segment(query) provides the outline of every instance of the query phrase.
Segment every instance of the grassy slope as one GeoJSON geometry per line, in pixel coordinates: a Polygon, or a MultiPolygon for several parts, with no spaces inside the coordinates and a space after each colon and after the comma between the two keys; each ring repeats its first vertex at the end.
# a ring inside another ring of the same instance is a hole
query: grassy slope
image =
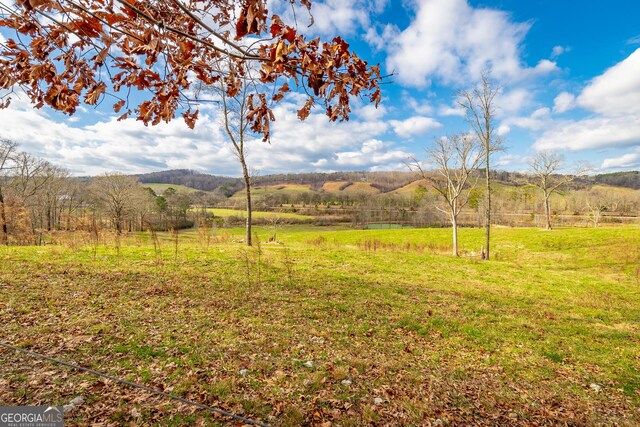
{"type": "MultiPolygon", "coordinates": [[[[147,234],[131,238],[118,256],[112,246],[85,247],[0,248],[0,308],[2,339],[152,386],[281,425],[313,424],[331,420],[340,425],[424,425],[439,418],[452,425],[530,425],[534,424],[631,425],[638,424],[640,288],[640,230],[636,228],[535,230],[498,228],[494,232],[495,261],[488,263],[471,258],[453,258],[441,252],[449,250],[449,229],[353,231],[292,227],[279,233],[284,244],[262,245],[259,275],[256,265],[258,253],[230,243],[242,230],[222,231],[209,249],[195,232],[181,235],[177,256],[169,238],[162,235],[162,255],[155,254],[147,234]],[[600,393],[589,388],[592,382],[603,387],[600,393]]],[[[88,400],[68,425],[107,419],[115,423],[188,425],[208,415],[154,398],[140,398],[132,390],[0,350],[0,404],[61,404],[80,394],[88,400]]],[[[481,245],[482,230],[462,229],[460,239],[467,252],[481,245]]]]}
{"type": "Polygon", "coordinates": [[[430,183],[425,179],[421,179],[412,182],[404,186],[397,189],[393,190],[393,193],[407,194],[413,194],[418,187],[431,188],[430,183]]]}
{"type": "MultiPolygon", "coordinates": [[[[309,185],[301,184],[282,184],[280,185],[274,185],[260,186],[252,188],[252,196],[255,198],[259,198],[266,195],[279,194],[284,194],[295,195],[303,192],[312,191],[309,185]]],[[[235,193],[231,198],[234,199],[244,200],[246,196],[244,189],[235,193]]]]}
{"type": "Polygon", "coordinates": [[[358,181],[354,182],[343,190],[341,191],[348,192],[354,192],[375,193],[380,193],[380,190],[374,187],[368,182],[362,182],[358,181]]]}
{"type": "Polygon", "coordinates": [[[323,184],[322,190],[326,192],[353,192],[376,193],[380,193],[380,190],[374,187],[368,182],[354,181],[350,185],[348,181],[328,181],[323,184]]]}

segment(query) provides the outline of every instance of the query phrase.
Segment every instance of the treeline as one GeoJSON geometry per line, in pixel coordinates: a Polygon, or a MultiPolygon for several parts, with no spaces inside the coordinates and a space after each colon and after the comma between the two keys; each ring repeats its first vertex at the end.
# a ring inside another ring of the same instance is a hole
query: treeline
{"type": "Polygon", "coordinates": [[[106,174],[90,178],[75,178],[65,169],[20,150],[17,144],[7,140],[0,140],[0,244],[41,244],[45,235],[58,231],[77,231],[96,236],[105,231],[113,232],[117,235],[130,231],[163,230],[193,227],[197,223],[210,226],[213,219],[205,209],[193,210],[193,206],[216,205],[223,197],[204,192],[182,193],[170,189],[159,195],[142,185],[137,178],[117,173],[106,174]]]}
{"type": "MultiPolygon", "coordinates": [[[[401,188],[417,179],[416,174],[411,172],[392,171],[380,172],[354,171],[350,172],[316,173],[276,174],[253,177],[254,186],[262,186],[284,184],[302,184],[309,185],[313,191],[321,191],[325,182],[368,182],[373,187],[385,193],[401,188]]],[[[186,169],[179,169],[136,175],[141,183],[157,183],[181,185],[204,191],[215,192],[220,195],[229,197],[243,188],[242,179],[236,178],[205,174],[186,169]]],[[[603,174],[590,177],[580,177],[571,182],[568,187],[572,189],[582,189],[597,183],[636,189],[640,189],[640,172],[622,172],[620,173],[603,174]]],[[[529,181],[529,175],[519,172],[491,170],[491,179],[507,185],[516,186],[526,185],[529,181]]],[[[484,169],[479,169],[473,173],[481,177],[484,173],[484,169]]]]}
{"type": "Polygon", "coordinates": [[[284,174],[275,174],[263,176],[259,176],[254,179],[254,183],[259,186],[279,184],[305,184],[310,185],[312,189],[319,191],[325,182],[332,181],[359,182],[367,182],[382,192],[388,192],[404,186],[415,180],[415,175],[409,172],[400,172],[396,171],[382,172],[371,172],[358,171],[354,172],[314,173],[284,174]]]}
{"type": "MultiPolygon", "coordinates": [[[[310,185],[313,190],[319,191],[325,182],[330,181],[363,182],[369,182],[374,187],[383,192],[387,192],[401,187],[415,180],[415,176],[409,172],[370,172],[354,172],[312,173],[258,175],[252,178],[255,186],[261,186],[279,184],[303,184],[310,185]]],[[[243,188],[242,179],[229,177],[205,174],[186,169],[172,170],[136,175],[141,183],[156,183],[182,185],[204,191],[217,192],[228,196],[243,188]]]]}
{"type": "Polygon", "coordinates": [[[205,174],[186,169],[172,170],[135,175],[141,183],[158,183],[165,184],[182,185],[203,191],[213,191],[217,190],[222,194],[231,195],[243,188],[242,179],[229,177],[205,174]]]}
{"type": "MultiPolygon", "coordinates": [[[[414,190],[401,193],[320,192],[316,191],[282,192],[270,192],[256,196],[254,205],[257,210],[282,211],[314,216],[318,218],[317,222],[328,225],[331,218],[341,218],[341,221],[359,227],[374,223],[398,224],[412,226],[438,226],[446,224],[446,217],[439,208],[443,208],[442,202],[432,188],[428,186],[416,186],[414,190]]],[[[559,218],[565,215],[564,223],[574,225],[596,225],[601,221],[624,221],[619,217],[629,217],[630,221],[640,213],[640,191],[621,188],[592,186],[582,182],[572,182],[562,191],[552,196],[552,216],[559,218]]],[[[510,226],[539,226],[544,212],[542,190],[524,181],[518,185],[506,185],[497,181],[493,186],[492,224],[510,226]]],[[[477,185],[472,191],[469,202],[462,211],[461,224],[467,226],[483,226],[484,188],[477,185]]],[[[242,209],[244,204],[241,198],[222,200],[223,206],[242,209]]]]}
{"type": "MultiPolygon", "coordinates": [[[[205,226],[239,225],[243,218],[214,218],[215,207],[245,207],[242,198],[229,197],[241,188],[233,178],[215,177],[183,170],[147,174],[140,178],[114,173],[88,178],[71,177],[67,170],[22,151],[12,141],[0,141],[0,244],[40,244],[44,236],[60,230],[82,232],[92,236],[105,232],[119,234],[132,231],[163,230],[205,226]],[[161,194],[156,194],[139,181],[189,185],[188,177],[211,178],[210,184],[221,184],[212,191],[185,192],[169,188],[161,194]]],[[[412,191],[376,193],[337,191],[266,191],[255,196],[255,209],[264,211],[291,212],[314,216],[316,225],[347,223],[360,228],[373,223],[384,223],[418,226],[443,225],[447,222],[439,207],[441,201],[430,186],[416,186],[412,191]]],[[[573,224],[586,219],[596,225],[603,220],[623,221],[627,217],[635,217],[640,211],[640,191],[625,188],[599,187],[592,184],[615,182],[633,187],[637,173],[624,173],[577,179],[570,183],[563,192],[552,195],[553,216],[574,216],[573,224]]],[[[494,173],[494,192],[493,217],[496,224],[519,226],[537,225],[535,217],[543,211],[540,190],[532,185],[531,175],[499,171],[494,173]]],[[[357,182],[365,180],[386,189],[399,188],[416,179],[414,174],[401,172],[347,173],[272,175],[258,178],[256,185],[305,183],[316,189],[327,181],[357,182]]],[[[463,213],[461,224],[474,226],[482,225],[484,190],[478,186],[472,190],[470,200],[463,213]]]]}
{"type": "Polygon", "coordinates": [[[628,172],[620,172],[596,175],[595,178],[595,182],[602,184],[629,188],[636,189],[640,189],[640,171],[630,171],[628,172]]]}
{"type": "Polygon", "coordinates": [[[0,244],[8,244],[10,235],[22,236],[26,235],[33,236],[38,229],[52,229],[58,227],[68,226],[69,213],[75,211],[80,203],[81,195],[83,189],[80,180],[70,178],[68,171],[20,150],[16,144],[8,140],[0,140],[0,244]]]}

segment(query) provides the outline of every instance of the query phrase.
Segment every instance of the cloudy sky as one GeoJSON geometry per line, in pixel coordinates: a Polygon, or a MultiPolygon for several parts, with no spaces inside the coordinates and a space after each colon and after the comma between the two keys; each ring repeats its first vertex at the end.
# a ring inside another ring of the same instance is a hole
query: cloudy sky
{"type": "MultiPolygon", "coordinates": [[[[567,158],[567,166],[584,159],[600,172],[640,169],[640,2],[629,0],[562,0],[401,0],[326,0],[313,2],[314,26],[306,30],[312,36],[331,37],[340,34],[360,56],[394,74],[384,86],[383,101],[378,110],[355,98],[352,119],[344,123],[330,123],[319,108],[304,123],[297,120],[295,112],[302,98],[290,96],[274,110],[276,117],[270,145],[257,140],[251,142],[249,162],[260,174],[311,171],[363,170],[405,170],[404,161],[411,155],[424,158],[424,148],[435,138],[450,133],[469,130],[455,102],[455,94],[476,84],[483,69],[489,69],[502,88],[497,100],[499,133],[505,138],[507,150],[496,155],[496,168],[508,170],[526,170],[528,158],[540,150],[557,150],[567,158]]],[[[71,118],[45,108],[36,111],[23,99],[14,98],[10,108],[0,111],[0,137],[13,139],[28,151],[69,169],[76,176],[115,171],[138,173],[167,169],[186,168],[222,175],[239,175],[239,168],[220,126],[219,111],[214,107],[207,108],[193,131],[180,119],[151,128],[133,120],[117,122],[108,109],[83,109],[71,118]]]]}

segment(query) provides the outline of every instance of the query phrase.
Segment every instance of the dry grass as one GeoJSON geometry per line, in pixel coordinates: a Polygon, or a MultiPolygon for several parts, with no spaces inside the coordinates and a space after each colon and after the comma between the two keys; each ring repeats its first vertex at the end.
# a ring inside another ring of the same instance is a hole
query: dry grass
{"type": "MultiPolygon", "coordinates": [[[[323,231],[286,227],[279,237],[286,244],[247,249],[231,242],[242,230],[227,230],[211,239],[192,233],[180,233],[177,247],[175,236],[131,236],[123,240],[119,251],[107,240],[98,244],[0,248],[0,308],[2,340],[277,425],[430,425],[440,419],[446,425],[639,425],[640,364],[638,267],[640,263],[640,234],[637,227],[589,230],[495,229],[493,262],[439,254],[448,247],[450,230],[323,231]]],[[[80,394],[87,400],[66,425],[223,425],[225,420],[82,374],[0,349],[0,404],[61,404],[80,394]]],[[[462,249],[479,246],[483,230],[461,229],[462,249]]],[[[257,228],[262,237],[271,231],[257,228]]]]}

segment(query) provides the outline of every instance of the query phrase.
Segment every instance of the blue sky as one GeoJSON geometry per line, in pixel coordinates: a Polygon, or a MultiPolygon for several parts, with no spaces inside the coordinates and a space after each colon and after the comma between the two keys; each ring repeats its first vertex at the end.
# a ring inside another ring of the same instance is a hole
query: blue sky
{"type": "MultiPolygon", "coordinates": [[[[483,69],[488,69],[502,88],[498,100],[497,126],[508,148],[495,156],[495,168],[509,170],[526,170],[528,158],[540,150],[555,150],[565,155],[567,171],[577,161],[586,160],[599,172],[640,169],[640,2],[629,0],[590,1],[516,0],[475,1],[469,0],[328,0],[313,2],[314,26],[304,31],[325,38],[342,35],[360,56],[394,74],[384,86],[383,102],[377,111],[362,100],[354,100],[353,116],[348,123],[329,123],[319,108],[302,124],[294,114],[303,97],[292,95],[277,107],[271,145],[252,140],[249,156],[250,164],[259,174],[346,170],[405,170],[404,161],[411,155],[424,159],[424,149],[435,137],[469,130],[455,103],[455,92],[475,86],[483,69]]],[[[239,167],[220,128],[219,112],[215,106],[206,107],[194,131],[187,128],[181,120],[148,128],[133,120],[116,122],[109,108],[83,109],[72,118],[47,109],[34,110],[25,100],[15,99],[10,109],[0,111],[1,136],[20,142],[22,148],[67,168],[75,175],[95,174],[115,170],[132,174],[172,168],[187,168],[216,174],[239,175],[239,167]]],[[[286,16],[291,13],[281,0],[272,0],[272,8],[286,16]]],[[[303,11],[297,11],[300,28],[306,28],[303,11]]]]}

